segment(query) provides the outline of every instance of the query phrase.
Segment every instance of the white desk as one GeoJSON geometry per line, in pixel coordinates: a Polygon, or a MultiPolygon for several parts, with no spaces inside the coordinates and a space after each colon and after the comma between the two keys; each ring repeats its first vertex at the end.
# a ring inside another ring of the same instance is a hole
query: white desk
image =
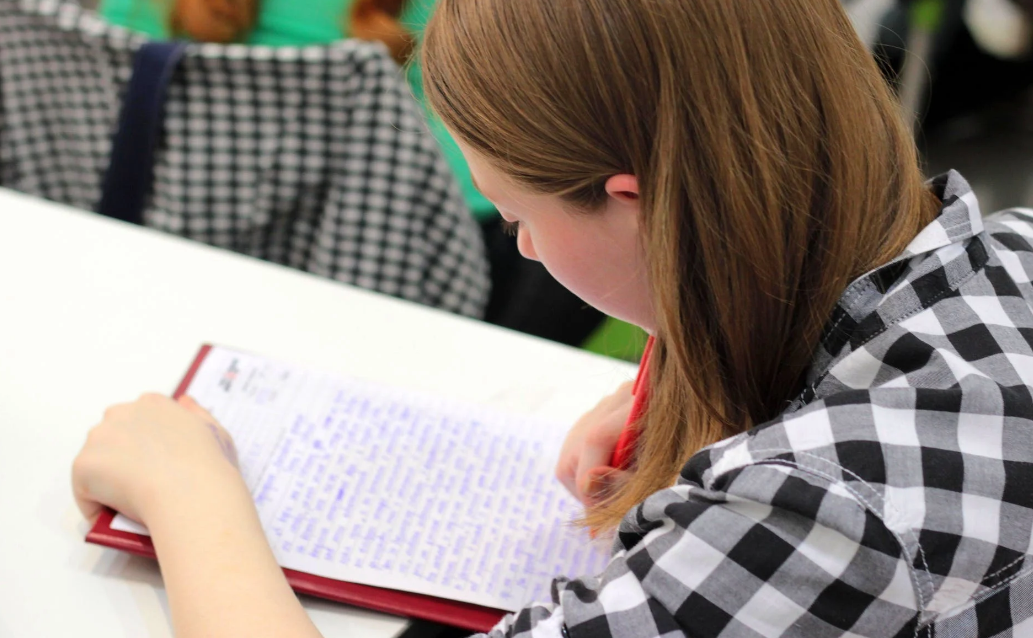
{"type": "MultiPolygon", "coordinates": [[[[631,366],[210,248],[0,190],[0,609],[0,637],[154,637],[171,635],[167,603],[155,564],[82,543],[86,528],[79,519],[69,488],[70,465],[86,434],[108,404],[133,399],[144,390],[171,391],[201,343],[210,341],[325,369],[556,417],[567,423],[635,372],[631,366]]],[[[306,599],[311,615],[327,637],[388,638],[407,626],[405,620],[306,599]]]]}

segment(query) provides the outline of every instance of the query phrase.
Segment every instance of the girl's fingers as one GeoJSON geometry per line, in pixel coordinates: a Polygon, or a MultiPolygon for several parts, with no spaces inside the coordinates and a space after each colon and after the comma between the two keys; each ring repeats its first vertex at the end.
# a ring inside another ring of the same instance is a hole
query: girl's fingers
{"type": "Polygon", "coordinates": [[[86,487],[88,481],[86,465],[82,451],[74,461],[72,468],[72,483],[74,499],[79,510],[92,527],[103,510],[103,506],[90,496],[86,487]]]}
{"type": "Polygon", "coordinates": [[[96,522],[103,510],[103,506],[98,503],[87,498],[79,495],[78,490],[75,490],[75,498],[76,504],[83,517],[91,526],[96,522]]]}
{"type": "Polygon", "coordinates": [[[625,479],[626,475],[625,471],[609,467],[596,467],[588,472],[587,489],[585,500],[586,504],[594,503],[603,500],[614,491],[621,481],[625,479]]]}
{"type": "Polygon", "coordinates": [[[191,397],[184,395],[178,399],[178,403],[183,407],[200,418],[206,423],[212,434],[218,442],[224,456],[235,466],[239,466],[239,461],[233,440],[230,434],[221,427],[213,415],[201,406],[191,397]]]}
{"type": "Polygon", "coordinates": [[[633,381],[622,384],[613,394],[602,399],[595,408],[584,415],[572,428],[563,444],[556,470],[556,476],[568,491],[582,502],[586,502],[589,486],[588,473],[594,469],[611,470],[610,464],[616,443],[627,420],[633,401],[633,381]]]}
{"type": "Polygon", "coordinates": [[[589,494],[589,483],[594,471],[600,468],[605,469],[614,469],[610,466],[616,444],[624,425],[623,414],[612,415],[605,421],[598,424],[591,432],[586,435],[578,460],[575,481],[578,498],[584,502],[589,494]]]}
{"type": "Polygon", "coordinates": [[[576,497],[578,496],[575,483],[576,463],[576,459],[566,453],[561,453],[561,457],[557,467],[556,475],[561,484],[567,489],[570,494],[576,497]]]}
{"type": "Polygon", "coordinates": [[[205,420],[214,423],[218,421],[204,408],[191,397],[187,395],[182,395],[177,401],[181,406],[205,420]]]}

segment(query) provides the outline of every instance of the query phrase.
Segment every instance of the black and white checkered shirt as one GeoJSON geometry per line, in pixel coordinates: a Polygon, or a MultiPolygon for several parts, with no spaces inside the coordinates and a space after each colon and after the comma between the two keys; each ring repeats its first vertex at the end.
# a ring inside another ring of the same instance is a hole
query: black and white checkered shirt
{"type": "Polygon", "coordinates": [[[940,216],[914,239],[903,256],[852,283],[842,296],[803,397],[778,419],[699,452],[684,468],[676,486],[653,495],[628,515],[619,530],[613,561],[601,577],[556,581],[553,603],[529,607],[496,627],[494,636],[596,638],[651,638],[660,636],[943,637],[1033,636],[1033,309],[1033,211],[1010,210],[982,220],[973,192],[959,174],[951,172],[931,182],[944,204],[940,216]]]}
{"type": "MultiPolygon", "coordinates": [[[[350,40],[329,46],[286,47],[190,45],[169,87],[161,145],[156,155],[154,188],[143,219],[148,226],[431,306],[473,316],[483,314],[490,286],[482,238],[400,72],[381,45],[350,40]]],[[[145,38],[108,24],[73,0],[0,0],[0,185],[89,210],[96,210],[133,58],[145,38]]]]}

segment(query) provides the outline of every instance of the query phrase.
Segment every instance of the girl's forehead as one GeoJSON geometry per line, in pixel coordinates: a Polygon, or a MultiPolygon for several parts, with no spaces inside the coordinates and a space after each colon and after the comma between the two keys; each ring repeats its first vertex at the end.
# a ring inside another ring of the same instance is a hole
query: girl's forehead
{"type": "Polygon", "coordinates": [[[489,200],[495,202],[503,198],[509,197],[520,192],[519,187],[508,179],[485,158],[462,142],[457,141],[458,146],[466,159],[470,169],[471,180],[476,189],[489,200]]]}

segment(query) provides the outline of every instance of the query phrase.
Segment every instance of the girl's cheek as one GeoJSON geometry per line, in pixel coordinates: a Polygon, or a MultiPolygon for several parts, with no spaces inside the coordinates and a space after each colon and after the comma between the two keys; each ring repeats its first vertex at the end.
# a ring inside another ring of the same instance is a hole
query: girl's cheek
{"type": "Polygon", "coordinates": [[[521,225],[517,237],[517,246],[521,255],[525,258],[536,261],[540,261],[534,247],[530,232],[526,228],[525,226],[521,225]]]}

